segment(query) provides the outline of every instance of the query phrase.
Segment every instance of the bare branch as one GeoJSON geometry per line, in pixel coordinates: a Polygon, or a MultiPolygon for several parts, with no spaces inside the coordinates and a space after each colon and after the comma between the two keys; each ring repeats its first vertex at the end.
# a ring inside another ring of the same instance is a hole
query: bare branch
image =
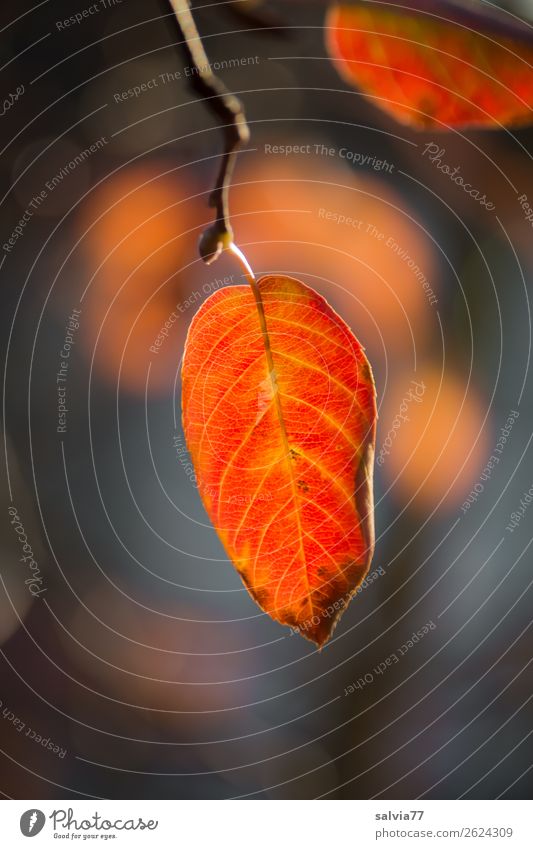
{"type": "Polygon", "coordinates": [[[222,251],[234,241],[229,215],[228,192],[237,152],[240,146],[249,140],[250,134],[242,104],[212,71],[193,17],[188,0],[169,0],[175,16],[187,61],[191,68],[191,86],[205,100],[206,104],[221,122],[224,140],[224,149],[216,184],[210,196],[209,204],[216,209],[216,221],[201,235],[199,248],[202,259],[208,264],[214,261],[222,251]]]}

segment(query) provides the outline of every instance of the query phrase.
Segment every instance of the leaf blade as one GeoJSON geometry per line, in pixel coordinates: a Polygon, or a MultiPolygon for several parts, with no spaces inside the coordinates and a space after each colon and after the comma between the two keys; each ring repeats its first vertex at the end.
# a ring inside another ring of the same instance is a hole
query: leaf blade
{"type": "Polygon", "coordinates": [[[528,41],[471,29],[426,15],[339,4],[328,10],[325,23],[327,48],[341,76],[373,98],[377,104],[397,120],[420,129],[445,129],[449,127],[482,127],[519,126],[533,121],[533,48],[528,41]]]}
{"type": "Polygon", "coordinates": [[[243,285],[217,291],[202,305],[190,328],[182,370],[183,424],[206,510],[252,597],[273,619],[299,629],[303,635],[321,645],[328,639],[339,616],[368,570],[374,547],[372,477],[376,417],[374,385],[368,361],[353,334],[321,296],[292,277],[263,277],[257,284],[268,330],[266,341],[251,288],[243,285]]]}

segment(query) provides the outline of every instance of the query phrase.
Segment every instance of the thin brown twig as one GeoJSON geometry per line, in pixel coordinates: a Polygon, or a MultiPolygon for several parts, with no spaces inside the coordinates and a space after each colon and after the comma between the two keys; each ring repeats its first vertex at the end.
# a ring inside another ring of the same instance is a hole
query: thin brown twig
{"type": "Polygon", "coordinates": [[[214,261],[224,249],[228,248],[233,242],[233,234],[230,222],[228,197],[231,179],[237,152],[240,146],[249,140],[250,134],[242,102],[228,90],[224,84],[212,71],[192,14],[188,0],[169,0],[182,40],[182,46],[191,69],[191,86],[205,100],[206,104],[221,122],[224,140],[224,149],[215,187],[211,193],[209,203],[216,211],[215,222],[201,235],[199,248],[202,259],[208,264],[214,261]]]}

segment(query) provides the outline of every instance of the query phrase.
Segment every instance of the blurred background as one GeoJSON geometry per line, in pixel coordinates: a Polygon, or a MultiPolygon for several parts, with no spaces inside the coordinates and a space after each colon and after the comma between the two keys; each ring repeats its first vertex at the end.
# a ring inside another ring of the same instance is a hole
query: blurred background
{"type": "Polygon", "coordinates": [[[188,325],[201,302],[220,286],[241,283],[241,269],[227,256],[207,268],[198,257],[197,238],[213,216],[206,203],[216,175],[222,138],[215,122],[190,89],[186,66],[166,5],[148,0],[9,2],[2,4],[2,250],[0,259],[3,380],[2,521],[0,525],[0,742],[4,796],[16,798],[490,798],[526,798],[531,791],[531,554],[533,495],[530,289],[533,258],[531,225],[518,198],[531,188],[531,130],[418,132],[393,120],[339,77],[325,50],[323,3],[270,2],[263,7],[282,25],[270,30],[226,3],[194,4],[209,59],[245,105],[253,136],[238,161],[230,199],[235,236],[257,274],[280,272],[295,275],[319,290],[350,325],[374,366],[379,408],[374,579],[358,593],[323,652],[271,620],[250,600],[205,514],[182,446],[179,369],[188,325]],[[430,143],[444,149],[441,157],[495,206],[491,212],[455,184],[423,152],[430,143]]]}

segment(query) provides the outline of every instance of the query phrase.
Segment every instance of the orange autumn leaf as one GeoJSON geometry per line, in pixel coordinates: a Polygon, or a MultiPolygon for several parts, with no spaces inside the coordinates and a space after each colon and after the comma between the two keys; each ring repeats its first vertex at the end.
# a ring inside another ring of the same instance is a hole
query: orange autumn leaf
{"type": "Polygon", "coordinates": [[[459,24],[443,22],[432,16],[340,4],[328,10],[325,24],[328,49],[340,73],[346,80],[374,98],[374,102],[398,120],[420,129],[475,126],[482,127],[514,126],[531,122],[533,102],[533,47],[524,41],[491,32],[478,32],[459,24]]]}
{"type": "Polygon", "coordinates": [[[227,552],[254,600],[274,619],[295,629],[320,646],[326,642],[343,610],[368,571],[374,547],[372,484],[376,413],[374,384],[368,361],[352,332],[321,296],[298,280],[283,276],[269,276],[258,280],[259,311],[251,287],[240,285],[219,290],[202,305],[189,330],[182,370],[183,425],[204,506],[227,552]]]}

